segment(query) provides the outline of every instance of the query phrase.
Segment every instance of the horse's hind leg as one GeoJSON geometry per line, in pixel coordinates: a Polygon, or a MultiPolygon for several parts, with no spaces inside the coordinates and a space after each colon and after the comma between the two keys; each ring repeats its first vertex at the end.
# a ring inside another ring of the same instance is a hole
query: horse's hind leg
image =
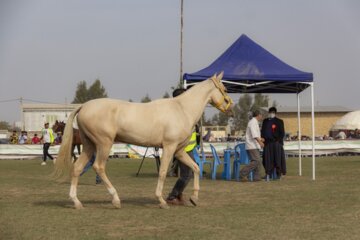
{"type": "Polygon", "coordinates": [[[105,172],[106,162],[108,158],[112,145],[112,141],[108,143],[101,146],[97,146],[96,160],[95,161],[93,167],[97,173],[101,178],[103,180],[104,184],[108,191],[112,196],[113,197],[112,204],[117,208],[121,208],[121,203],[118,194],[116,190],[111,183],[107,176],[105,172]]]}
{"type": "Polygon", "coordinates": [[[77,197],[77,187],[79,179],[79,177],[85,166],[93,153],[93,152],[90,148],[86,150],[88,151],[83,151],[80,156],[78,160],[74,163],[72,173],[71,185],[70,189],[70,193],[69,195],[72,200],[74,203],[76,209],[80,209],[83,208],[82,204],[77,197]]]}

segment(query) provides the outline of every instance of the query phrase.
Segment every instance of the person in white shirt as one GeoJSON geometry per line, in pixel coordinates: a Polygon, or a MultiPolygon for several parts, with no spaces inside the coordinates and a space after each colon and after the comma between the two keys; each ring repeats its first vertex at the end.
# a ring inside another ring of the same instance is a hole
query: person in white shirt
{"type": "Polygon", "coordinates": [[[259,123],[262,119],[262,114],[258,109],[253,112],[253,117],[248,123],[246,131],[246,135],[245,139],[246,149],[248,155],[250,159],[250,163],[241,169],[240,173],[241,181],[248,181],[247,177],[252,170],[254,174],[253,179],[255,181],[260,181],[261,179],[259,173],[259,168],[261,161],[260,149],[264,147],[264,139],[261,138],[260,128],[259,127],[259,123]]]}
{"type": "Polygon", "coordinates": [[[41,140],[43,143],[43,163],[42,161],[41,165],[46,165],[46,161],[48,156],[51,160],[54,160],[53,164],[54,162],[55,164],[56,159],[54,159],[52,155],[50,155],[48,151],[50,147],[50,146],[54,141],[53,129],[49,128],[49,123],[45,123],[44,128],[41,132],[42,132],[41,140]]]}
{"type": "Polygon", "coordinates": [[[22,130],[21,135],[19,138],[19,139],[18,143],[21,144],[26,144],[27,142],[27,134],[24,130],[23,132],[22,130]]]}

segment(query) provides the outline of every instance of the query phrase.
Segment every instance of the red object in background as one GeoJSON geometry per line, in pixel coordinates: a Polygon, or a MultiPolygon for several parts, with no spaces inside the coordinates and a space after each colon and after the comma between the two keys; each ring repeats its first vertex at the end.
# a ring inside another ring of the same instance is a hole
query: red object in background
{"type": "Polygon", "coordinates": [[[36,136],[32,138],[32,144],[38,144],[40,142],[40,138],[39,138],[36,136]]]}
{"type": "Polygon", "coordinates": [[[276,125],[274,124],[272,124],[272,131],[274,134],[276,127],[276,125]]]}

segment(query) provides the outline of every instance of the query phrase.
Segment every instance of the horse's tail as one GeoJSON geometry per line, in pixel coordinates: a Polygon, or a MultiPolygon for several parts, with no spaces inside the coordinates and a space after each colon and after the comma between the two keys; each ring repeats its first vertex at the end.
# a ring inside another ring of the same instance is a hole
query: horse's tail
{"type": "Polygon", "coordinates": [[[55,168],[52,175],[55,179],[66,177],[65,173],[69,173],[72,168],[72,152],[73,130],[73,122],[75,117],[80,110],[81,110],[82,106],[80,106],[71,113],[68,119],[65,127],[61,145],[59,151],[57,159],[55,163],[55,168]]]}

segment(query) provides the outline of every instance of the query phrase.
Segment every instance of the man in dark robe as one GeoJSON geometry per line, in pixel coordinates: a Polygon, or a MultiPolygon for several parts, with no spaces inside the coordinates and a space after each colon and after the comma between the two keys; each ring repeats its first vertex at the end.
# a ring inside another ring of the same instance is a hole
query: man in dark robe
{"type": "Polygon", "coordinates": [[[283,140],[285,135],[284,125],[283,120],[276,117],[277,109],[274,107],[269,108],[269,113],[268,118],[264,119],[262,126],[261,133],[261,137],[265,139],[265,145],[263,151],[263,165],[265,169],[266,175],[272,176],[275,168],[276,170],[277,179],[281,177],[281,175],[286,175],[286,167],[285,154],[283,146],[284,144],[283,140]]]}

